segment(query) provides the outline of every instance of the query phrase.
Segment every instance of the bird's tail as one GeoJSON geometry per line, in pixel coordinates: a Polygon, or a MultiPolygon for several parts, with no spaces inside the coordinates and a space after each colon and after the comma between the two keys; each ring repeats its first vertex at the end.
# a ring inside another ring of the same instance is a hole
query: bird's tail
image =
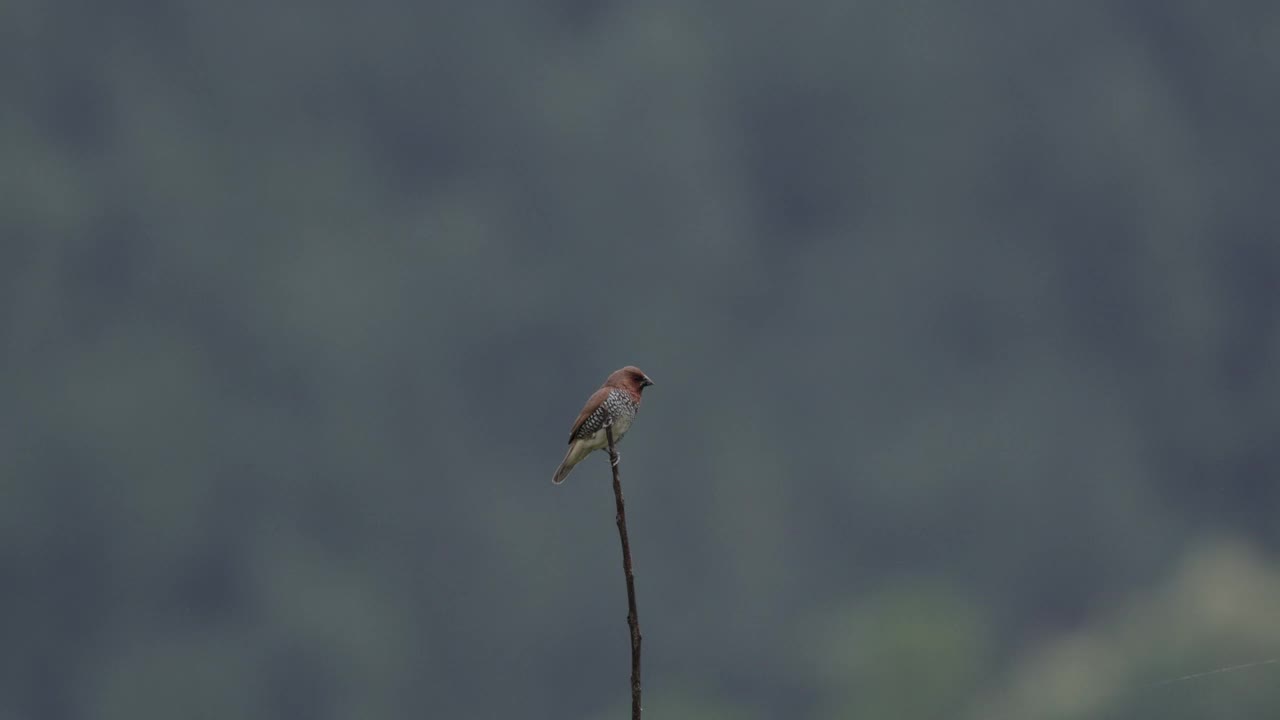
{"type": "Polygon", "coordinates": [[[567,459],[561,463],[554,474],[552,482],[555,484],[560,484],[566,479],[574,467],[574,465],[568,463],[567,459]]]}
{"type": "Polygon", "coordinates": [[[570,446],[563,460],[557,469],[553,477],[553,484],[561,484],[567,477],[576,465],[588,453],[583,451],[584,441],[580,440],[575,440],[570,446]]]}

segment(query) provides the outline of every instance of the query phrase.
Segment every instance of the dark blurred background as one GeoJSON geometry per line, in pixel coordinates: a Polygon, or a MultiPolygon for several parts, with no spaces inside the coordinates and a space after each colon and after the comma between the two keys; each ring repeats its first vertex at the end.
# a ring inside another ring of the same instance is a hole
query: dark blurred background
{"type": "Polygon", "coordinates": [[[1280,656],[1280,238],[1280,6],[1273,2],[768,2],[733,0],[240,3],[5,0],[0,22],[0,719],[622,718],[628,710],[625,596],[605,457],[593,456],[560,488],[549,484],[580,403],[617,366],[636,363],[657,381],[622,452],[645,647],[646,717],[690,719],[1278,718],[1280,664],[1164,684],[1170,678],[1280,656]]]}

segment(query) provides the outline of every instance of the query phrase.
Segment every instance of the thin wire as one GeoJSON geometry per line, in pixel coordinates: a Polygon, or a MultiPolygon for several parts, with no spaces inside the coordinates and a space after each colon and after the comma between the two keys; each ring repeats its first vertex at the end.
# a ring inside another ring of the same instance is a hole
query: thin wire
{"type": "Polygon", "coordinates": [[[1196,673],[1169,679],[1150,685],[1151,688],[1161,687],[1176,683],[1200,678],[1212,675],[1247,669],[1276,663],[1280,662],[1280,658],[1272,658],[1266,660],[1255,662],[1220,668],[1208,671],[1196,673]]]}

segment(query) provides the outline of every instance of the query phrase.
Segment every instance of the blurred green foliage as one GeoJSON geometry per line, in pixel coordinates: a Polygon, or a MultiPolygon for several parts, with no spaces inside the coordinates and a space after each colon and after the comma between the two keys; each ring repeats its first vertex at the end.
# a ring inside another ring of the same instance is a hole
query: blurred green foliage
{"type": "Polygon", "coordinates": [[[643,632],[648,716],[671,718],[1264,718],[1277,714],[1276,665],[1153,687],[1160,680],[1276,655],[1280,394],[1280,93],[1280,6],[1258,1],[1101,3],[591,2],[220,4],[9,0],[0,5],[0,598],[0,719],[624,717],[627,689],[625,603],[605,462],[590,459],[562,489],[548,483],[578,405],[610,369],[634,362],[658,381],[623,452],[643,632]]]}
{"type": "Polygon", "coordinates": [[[1280,704],[1280,692],[1272,681],[1280,632],[1274,622],[1275,608],[1280,601],[1280,572],[1238,542],[1212,541],[1193,552],[1166,587],[1140,595],[1109,617],[1065,636],[1025,658],[1012,673],[1012,681],[979,716],[990,718],[1112,718],[1157,717],[1185,719],[1212,717],[1269,717],[1280,704]]]}

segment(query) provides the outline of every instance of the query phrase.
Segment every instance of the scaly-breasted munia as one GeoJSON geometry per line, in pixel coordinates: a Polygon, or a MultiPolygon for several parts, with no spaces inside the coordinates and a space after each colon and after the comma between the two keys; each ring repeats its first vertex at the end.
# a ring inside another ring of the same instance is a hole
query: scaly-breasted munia
{"type": "Polygon", "coordinates": [[[570,434],[568,452],[553,476],[553,483],[560,484],[578,463],[595,450],[607,449],[608,442],[605,430],[605,420],[610,419],[615,446],[627,432],[639,408],[643,389],[654,384],[645,373],[633,366],[627,366],[612,373],[600,388],[589,398],[576,419],[570,434]]]}

